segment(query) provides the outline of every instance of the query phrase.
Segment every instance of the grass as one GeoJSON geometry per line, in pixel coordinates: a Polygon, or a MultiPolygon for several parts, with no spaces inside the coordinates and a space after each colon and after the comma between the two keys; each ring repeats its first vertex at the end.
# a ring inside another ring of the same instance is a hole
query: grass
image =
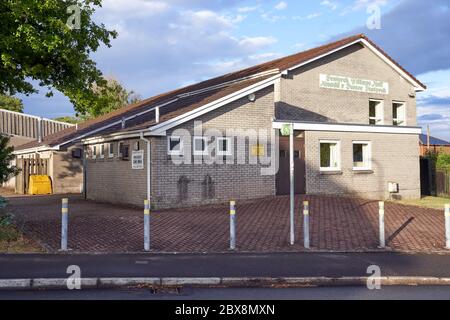
{"type": "Polygon", "coordinates": [[[32,241],[26,238],[15,226],[12,221],[12,216],[6,213],[5,206],[6,208],[6,202],[4,198],[0,197],[0,253],[28,253],[43,252],[42,248],[32,241]]]}
{"type": "Polygon", "coordinates": [[[448,198],[434,197],[428,196],[422,198],[418,200],[405,200],[395,201],[395,203],[399,203],[407,205],[411,205],[416,206],[429,208],[441,210],[443,211],[445,206],[445,204],[450,204],[450,199],[448,198]]]}

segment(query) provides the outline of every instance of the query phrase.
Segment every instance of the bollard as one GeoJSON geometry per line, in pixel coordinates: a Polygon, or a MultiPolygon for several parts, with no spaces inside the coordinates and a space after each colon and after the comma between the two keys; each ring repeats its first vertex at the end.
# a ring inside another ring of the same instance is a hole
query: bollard
{"type": "Polygon", "coordinates": [[[308,249],[310,248],[310,244],[309,225],[309,203],[308,201],[304,201],[303,203],[304,211],[303,209],[303,214],[304,234],[304,248],[308,249]]]}
{"type": "Polygon", "coordinates": [[[379,203],[379,226],[380,248],[385,248],[385,223],[384,218],[385,210],[384,203],[385,202],[381,201],[379,203]]]}
{"type": "Polygon", "coordinates": [[[230,248],[231,250],[235,250],[236,246],[236,212],[235,201],[230,201],[230,248]]]}
{"type": "Polygon", "coordinates": [[[446,238],[446,248],[449,249],[450,249],[450,204],[446,204],[445,207],[445,220],[446,238]]]}
{"type": "Polygon", "coordinates": [[[144,249],[145,251],[149,251],[150,249],[150,204],[149,200],[145,200],[144,203],[144,249]]]}
{"type": "Polygon", "coordinates": [[[62,207],[61,211],[62,215],[61,238],[61,251],[67,251],[68,249],[68,198],[63,198],[62,201],[62,207]]]}

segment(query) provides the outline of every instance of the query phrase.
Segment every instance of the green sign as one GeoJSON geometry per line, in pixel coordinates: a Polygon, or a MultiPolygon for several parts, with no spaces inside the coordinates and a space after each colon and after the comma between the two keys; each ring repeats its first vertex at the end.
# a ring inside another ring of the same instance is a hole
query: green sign
{"type": "Polygon", "coordinates": [[[281,130],[281,135],[284,136],[289,136],[291,131],[291,124],[286,124],[282,125],[280,132],[281,130]]]}

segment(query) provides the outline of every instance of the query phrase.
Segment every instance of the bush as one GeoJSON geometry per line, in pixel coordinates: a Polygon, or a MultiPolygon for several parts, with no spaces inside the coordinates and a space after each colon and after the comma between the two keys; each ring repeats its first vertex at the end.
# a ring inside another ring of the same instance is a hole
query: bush
{"type": "Polygon", "coordinates": [[[0,218],[0,241],[4,241],[8,242],[17,241],[19,238],[19,233],[16,229],[12,222],[12,216],[8,215],[1,215],[0,218]]]}
{"type": "Polygon", "coordinates": [[[436,167],[440,169],[450,169],[450,156],[449,154],[439,153],[437,157],[436,163],[436,167]]]}

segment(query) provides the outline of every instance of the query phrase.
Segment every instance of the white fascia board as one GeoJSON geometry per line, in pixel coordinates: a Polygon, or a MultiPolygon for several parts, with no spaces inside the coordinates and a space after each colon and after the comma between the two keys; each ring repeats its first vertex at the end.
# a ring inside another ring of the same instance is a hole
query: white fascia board
{"type": "Polygon", "coordinates": [[[377,133],[407,134],[422,134],[422,128],[418,127],[385,126],[368,125],[348,124],[317,123],[299,122],[277,121],[273,121],[273,129],[281,129],[283,125],[289,124],[293,124],[294,130],[315,131],[322,131],[345,132],[377,133]]]}
{"type": "Polygon", "coordinates": [[[319,56],[306,61],[300,64],[294,66],[288,69],[288,71],[291,71],[325,57],[346,48],[351,46],[357,43],[362,43],[380,58],[392,68],[396,71],[407,80],[414,86],[416,91],[425,91],[426,89],[402,70],[389,59],[381,52],[376,48],[370,44],[367,40],[361,38],[348,44],[342,46],[319,56]]]}
{"type": "Polygon", "coordinates": [[[166,135],[166,132],[162,132],[158,133],[158,134],[147,131],[148,129],[126,133],[117,133],[102,137],[98,136],[99,137],[93,137],[86,139],[81,140],[82,144],[85,145],[102,143],[107,142],[127,139],[140,138],[142,134],[143,133],[145,137],[164,136],[166,135]]]}
{"type": "Polygon", "coordinates": [[[275,76],[267,79],[257,83],[233,93],[229,95],[207,104],[194,110],[181,115],[158,125],[151,127],[150,126],[150,130],[156,134],[166,131],[170,129],[214,110],[258,91],[267,87],[274,84],[277,79],[281,77],[281,73],[275,76]]]}
{"type": "Polygon", "coordinates": [[[26,149],[15,151],[11,154],[16,155],[21,155],[25,154],[41,152],[46,151],[55,151],[59,150],[59,147],[54,147],[44,146],[40,146],[42,147],[38,147],[26,149]]]}

